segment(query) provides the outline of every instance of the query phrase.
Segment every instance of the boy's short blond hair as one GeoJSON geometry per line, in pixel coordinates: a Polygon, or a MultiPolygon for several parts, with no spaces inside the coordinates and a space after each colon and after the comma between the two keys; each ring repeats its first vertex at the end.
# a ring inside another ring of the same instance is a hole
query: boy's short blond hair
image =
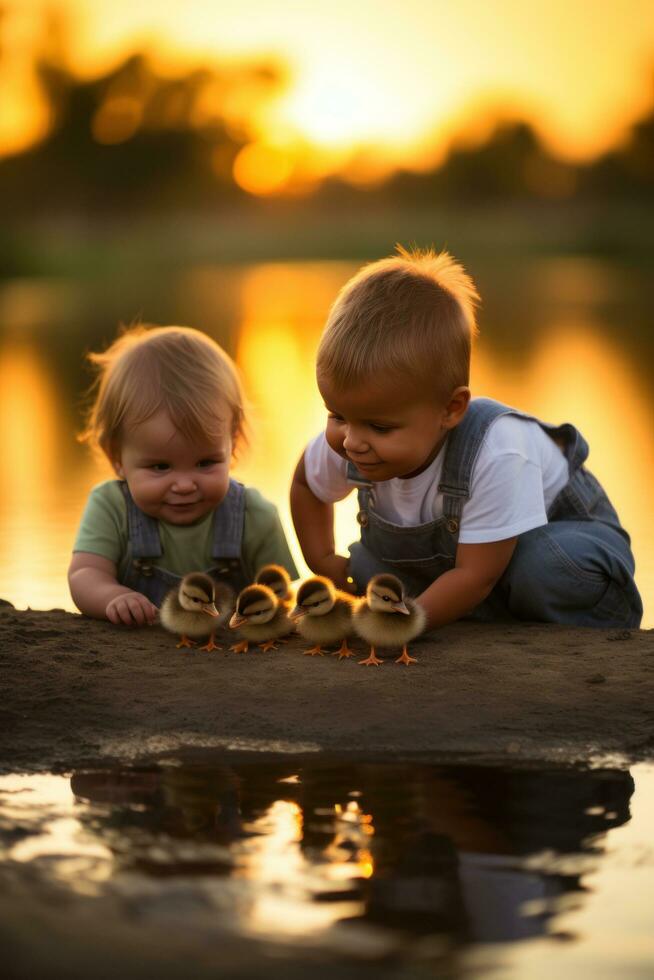
{"type": "Polygon", "coordinates": [[[473,280],[447,252],[407,250],[398,245],[398,254],[363,267],[342,289],[331,308],[317,354],[317,373],[343,388],[389,376],[409,381],[422,394],[431,392],[436,399],[447,400],[456,387],[468,384],[472,338],[476,335],[475,307],[479,299],[473,280]]]}
{"type": "Polygon", "coordinates": [[[166,410],[177,429],[189,439],[219,436],[223,428],[221,413],[227,408],[230,413],[230,433],[235,449],[245,437],[244,397],[238,372],[232,360],[213,339],[193,328],[175,326],[155,327],[139,324],[124,331],[103,353],[88,353],[88,359],[98,370],[94,388],[94,400],[89,412],[87,426],[80,438],[103,452],[113,462],[125,429],[142,423],[161,409],[166,410]]]}

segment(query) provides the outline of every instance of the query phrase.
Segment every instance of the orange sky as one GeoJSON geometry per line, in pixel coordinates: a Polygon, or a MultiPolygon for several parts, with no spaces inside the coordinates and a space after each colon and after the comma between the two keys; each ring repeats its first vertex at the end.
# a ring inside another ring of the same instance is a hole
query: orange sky
{"type": "Polygon", "coordinates": [[[573,158],[589,157],[607,148],[650,103],[654,70],[654,1],[646,0],[458,0],[288,0],[58,0],[7,0],[5,71],[12,72],[15,84],[0,97],[0,144],[16,146],[39,127],[24,69],[26,44],[45,8],[57,5],[71,16],[71,59],[75,67],[88,74],[108,67],[127,49],[137,46],[154,50],[163,67],[183,66],[196,59],[271,56],[290,64],[291,83],[257,120],[262,140],[280,147],[302,138],[319,146],[329,169],[334,168],[358,145],[375,144],[390,163],[430,163],[442,150],[449,136],[489,107],[504,106],[532,118],[555,151],[573,158]]]}

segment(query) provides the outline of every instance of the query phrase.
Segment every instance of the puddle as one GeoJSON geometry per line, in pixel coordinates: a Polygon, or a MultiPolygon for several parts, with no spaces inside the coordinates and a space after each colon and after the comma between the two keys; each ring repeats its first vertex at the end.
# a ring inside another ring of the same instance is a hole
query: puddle
{"type": "Polygon", "coordinates": [[[248,940],[263,943],[268,955],[337,957],[341,964],[377,963],[377,975],[404,976],[402,969],[447,969],[447,976],[552,976],[577,976],[583,968],[599,976],[645,976],[654,962],[654,917],[647,897],[654,893],[654,845],[650,834],[654,812],[654,768],[532,769],[414,763],[371,764],[291,758],[236,761],[223,754],[217,762],[190,763],[174,758],[148,766],[77,771],[67,775],[13,775],[0,777],[0,884],[26,902],[63,901],[92,920],[108,914],[154,931],[164,952],[174,930],[210,943],[248,940]]]}

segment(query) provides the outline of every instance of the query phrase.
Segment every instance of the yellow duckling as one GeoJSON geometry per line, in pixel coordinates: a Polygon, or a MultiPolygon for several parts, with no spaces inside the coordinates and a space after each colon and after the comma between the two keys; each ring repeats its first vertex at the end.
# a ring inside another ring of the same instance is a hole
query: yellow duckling
{"type": "MultiPolygon", "coordinates": [[[[280,603],[284,606],[288,613],[294,605],[294,599],[290,576],[284,567],[276,564],[266,564],[260,569],[255,578],[255,583],[268,586],[275,594],[280,603]]],[[[286,639],[281,639],[277,642],[284,644],[289,641],[286,639]]]]}
{"type": "Polygon", "coordinates": [[[276,564],[266,564],[258,572],[254,580],[255,584],[265,585],[271,589],[281,603],[289,609],[293,606],[293,593],[290,576],[284,567],[276,564]]]}
{"type": "Polygon", "coordinates": [[[234,607],[234,593],[227,585],[215,582],[211,577],[203,573],[195,572],[185,576],[177,587],[173,588],[165,597],[160,609],[160,623],[169,631],[180,635],[180,641],[176,647],[191,647],[195,644],[188,638],[198,639],[209,636],[207,644],[198,649],[210,651],[222,648],[215,644],[215,630],[226,622],[234,607]]]}
{"type": "Polygon", "coordinates": [[[288,617],[288,610],[277,598],[272,590],[267,585],[253,584],[241,591],[236,600],[236,609],[229,622],[230,629],[238,629],[244,640],[230,647],[234,652],[247,652],[250,642],[257,643],[263,651],[276,648],[276,641],[293,631],[294,625],[288,617]]]}
{"type": "Polygon", "coordinates": [[[347,636],[353,632],[352,615],[356,600],[351,596],[336,589],[330,579],[322,576],[316,576],[308,579],[301,584],[297,592],[295,609],[290,613],[291,619],[295,621],[299,633],[307,640],[315,644],[304,653],[310,655],[323,655],[322,646],[342,642],[338,652],[339,659],[350,657],[354,652],[347,646],[347,636]]]}
{"type": "Polygon", "coordinates": [[[375,576],[369,581],[365,596],[354,609],[353,623],[356,633],[371,645],[369,657],[358,662],[365,665],[380,665],[383,661],[375,656],[375,646],[393,646],[402,645],[402,654],[395,662],[407,665],[418,662],[407,654],[407,644],[424,630],[426,623],[426,613],[416,601],[406,596],[401,582],[395,575],[383,573],[375,576]]]}

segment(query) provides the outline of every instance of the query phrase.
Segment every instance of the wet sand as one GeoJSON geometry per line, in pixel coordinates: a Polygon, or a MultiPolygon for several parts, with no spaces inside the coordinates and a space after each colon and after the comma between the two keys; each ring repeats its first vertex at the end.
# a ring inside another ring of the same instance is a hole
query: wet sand
{"type": "MultiPolygon", "coordinates": [[[[387,661],[380,667],[363,667],[356,662],[368,652],[359,641],[354,644],[359,657],[341,661],[331,656],[304,657],[299,637],[275,652],[230,653],[177,650],[175,638],[158,627],[128,630],[61,611],[17,611],[5,603],[0,608],[0,772],[61,771],[99,762],[136,760],[189,747],[248,751],[315,753],[382,759],[428,754],[431,758],[476,756],[476,760],[573,763],[615,757],[629,762],[654,756],[654,631],[589,630],[536,624],[454,624],[412,644],[418,664],[407,668],[393,662],[399,651],[381,651],[387,661]]],[[[226,634],[218,639],[226,645],[235,638],[226,634]]]]}

